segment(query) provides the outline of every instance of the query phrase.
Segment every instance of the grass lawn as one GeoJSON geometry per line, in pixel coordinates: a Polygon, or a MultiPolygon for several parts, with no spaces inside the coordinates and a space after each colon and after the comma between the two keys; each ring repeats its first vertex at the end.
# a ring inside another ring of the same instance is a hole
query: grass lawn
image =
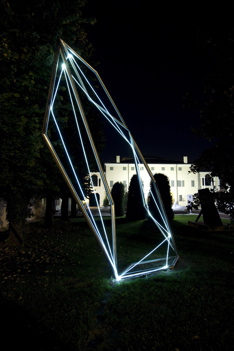
{"type": "MultiPolygon", "coordinates": [[[[151,276],[115,283],[110,279],[112,272],[96,240],[83,219],[76,219],[66,223],[56,220],[53,231],[45,230],[40,222],[29,223],[26,228],[24,246],[13,245],[10,241],[0,243],[0,293],[1,325],[1,342],[7,349],[21,348],[25,351],[63,351],[110,350],[117,351],[138,350],[201,351],[214,351],[233,350],[234,340],[234,232],[202,232],[187,226],[188,220],[195,220],[192,215],[176,215],[172,226],[180,259],[174,270],[168,270],[151,276]]],[[[151,234],[154,230],[150,222],[137,222],[128,224],[121,217],[116,223],[123,244],[125,232],[126,237],[144,237],[143,225],[151,234]]]]}

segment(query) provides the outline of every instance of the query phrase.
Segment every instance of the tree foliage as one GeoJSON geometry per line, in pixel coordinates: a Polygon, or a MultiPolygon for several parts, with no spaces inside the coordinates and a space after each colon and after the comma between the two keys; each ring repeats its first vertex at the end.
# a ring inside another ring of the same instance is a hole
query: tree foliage
{"type": "Polygon", "coordinates": [[[54,52],[57,48],[60,37],[72,46],[79,49],[79,53],[88,59],[92,53],[92,48],[88,40],[85,28],[87,24],[93,23],[92,19],[83,18],[82,10],[86,4],[86,0],[54,0],[50,1],[40,0],[36,1],[25,0],[23,4],[16,0],[2,1],[0,5],[0,72],[1,76],[0,85],[0,171],[0,196],[6,199],[8,204],[12,201],[12,205],[8,207],[8,220],[12,222],[24,217],[29,198],[39,191],[50,192],[50,196],[54,196],[59,190],[59,181],[60,177],[43,142],[41,132],[51,73],[54,52]],[[17,209],[14,204],[22,209],[17,209]]]}
{"type": "MultiPolygon", "coordinates": [[[[157,173],[153,175],[156,182],[159,191],[161,200],[168,219],[169,221],[173,221],[174,215],[172,208],[172,198],[170,188],[169,180],[167,176],[163,174],[157,173]]],[[[148,203],[151,214],[160,222],[161,222],[161,218],[153,200],[152,195],[149,195],[148,203]]],[[[158,197],[155,191],[155,189],[151,180],[151,191],[153,195],[153,197],[157,199],[158,197]]]]}
{"type": "Polygon", "coordinates": [[[112,197],[115,205],[115,215],[118,216],[123,216],[124,214],[124,184],[120,182],[116,182],[113,186],[111,192],[112,197]]]}
{"type": "Polygon", "coordinates": [[[141,220],[146,218],[146,211],[143,205],[142,196],[139,182],[138,177],[137,175],[133,175],[130,182],[127,201],[127,205],[126,218],[131,221],[134,220],[141,220]]]}
{"type": "Polygon", "coordinates": [[[202,170],[205,168],[211,171],[212,176],[219,176],[224,183],[228,183],[230,186],[234,186],[234,137],[234,73],[233,69],[234,61],[233,42],[234,38],[232,22],[228,22],[219,26],[216,22],[208,27],[204,25],[200,31],[200,44],[209,55],[210,59],[210,71],[204,81],[204,91],[203,102],[200,108],[201,123],[196,131],[198,135],[209,140],[211,144],[209,149],[205,150],[195,163],[195,167],[191,170],[196,171],[202,170]]]}

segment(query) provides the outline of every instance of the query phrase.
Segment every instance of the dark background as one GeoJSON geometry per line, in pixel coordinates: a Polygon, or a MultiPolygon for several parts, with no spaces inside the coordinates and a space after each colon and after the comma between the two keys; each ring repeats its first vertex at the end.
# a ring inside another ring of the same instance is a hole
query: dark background
{"type": "MultiPolygon", "coordinates": [[[[208,28],[214,26],[218,20],[219,3],[213,2],[210,6],[207,2],[200,4],[192,1],[184,3],[172,1],[157,2],[148,0],[144,1],[105,0],[93,1],[89,2],[88,11],[89,15],[96,17],[97,22],[89,32],[89,38],[95,49],[95,57],[100,63],[96,68],[117,106],[144,156],[156,156],[174,160],[181,160],[184,155],[189,156],[189,162],[193,162],[207,146],[208,142],[198,138],[191,129],[199,125],[199,108],[188,108],[185,96],[187,94],[198,100],[202,99],[204,79],[212,69],[212,57],[205,49],[199,40],[201,33],[208,28]]],[[[108,147],[104,155],[105,161],[115,160],[115,155],[125,156],[126,151],[122,149],[118,142],[114,143],[113,139],[108,141],[108,147]]]]}

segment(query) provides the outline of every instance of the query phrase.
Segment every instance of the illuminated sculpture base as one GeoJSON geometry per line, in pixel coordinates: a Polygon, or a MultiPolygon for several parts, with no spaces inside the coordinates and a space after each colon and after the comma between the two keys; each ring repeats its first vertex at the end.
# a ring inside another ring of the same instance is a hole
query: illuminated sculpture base
{"type": "Polygon", "coordinates": [[[105,86],[97,72],[76,52],[61,40],[59,49],[55,57],[42,134],[49,149],[62,175],[93,233],[98,241],[110,264],[116,281],[123,279],[137,277],[154,273],[165,269],[174,267],[178,259],[178,255],[168,221],[155,180],[137,145],[105,86]],[[151,250],[138,255],[134,263],[130,262],[120,271],[117,258],[126,255],[127,250],[118,246],[115,216],[115,208],[109,185],[106,180],[105,174],[94,141],[93,135],[89,126],[89,115],[93,118],[103,118],[108,125],[122,140],[126,144],[134,159],[136,172],[140,186],[142,198],[142,204],[145,208],[149,217],[158,229],[159,233],[153,242],[151,250]],[[89,205],[83,203],[87,196],[87,178],[91,189],[95,189],[91,175],[94,168],[99,173],[105,189],[107,199],[110,205],[111,219],[111,228],[107,229],[101,210],[97,194],[92,192],[97,210],[97,216],[93,215],[89,205]],[[146,170],[154,191],[150,193],[161,221],[156,220],[149,210],[144,194],[140,173],[142,167],[146,170]],[[92,76],[88,80],[87,75],[92,76]]]}

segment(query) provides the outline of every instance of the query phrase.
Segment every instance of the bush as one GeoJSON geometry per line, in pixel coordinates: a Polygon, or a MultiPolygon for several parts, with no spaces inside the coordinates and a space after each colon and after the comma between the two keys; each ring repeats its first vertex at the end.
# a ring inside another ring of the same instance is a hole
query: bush
{"type": "Polygon", "coordinates": [[[141,220],[146,218],[146,211],[144,205],[143,207],[143,202],[138,177],[137,175],[133,175],[130,182],[128,194],[126,216],[128,220],[141,220]]]}
{"type": "Polygon", "coordinates": [[[115,182],[117,183],[114,183],[111,193],[115,206],[115,215],[118,216],[123,216],[124,214],[124,187],[123,183],[119,182],[115,182]]]}
{"type": "MultiPolygon", "coordinates": [[[[169,181],[167,176],[159,173],[154,175],[154,179],[156,180],[156,184],[158,188],[161,198],[163,206],[159,207],[164,207],[167,217],[169,221],[173,221],[174,215],[172,208],[172,198],[171,194],[169,181]]],[[[148,201],[149,209],[152,215],[160,222],[161,222],[161,218],[153,200],[151,195],[149,195],[148,201]]],[[[155,189],[151,180],[151,191],[154,197],[158,200],[158,197],[155,191],[155,189]]]]}
{"type": "Polygon", "coordinates": [[[103,206],[105,207],[109,206],[109,201],[106,196],[103,201],[103,206]]]}
{"type": "Polygon", "coordinates": [[[97,193],[93,194],[95,193],[91,193],[89,199],[89,206],[94,207],[99,205],[100,203],[100,195],[97,193]]]}

